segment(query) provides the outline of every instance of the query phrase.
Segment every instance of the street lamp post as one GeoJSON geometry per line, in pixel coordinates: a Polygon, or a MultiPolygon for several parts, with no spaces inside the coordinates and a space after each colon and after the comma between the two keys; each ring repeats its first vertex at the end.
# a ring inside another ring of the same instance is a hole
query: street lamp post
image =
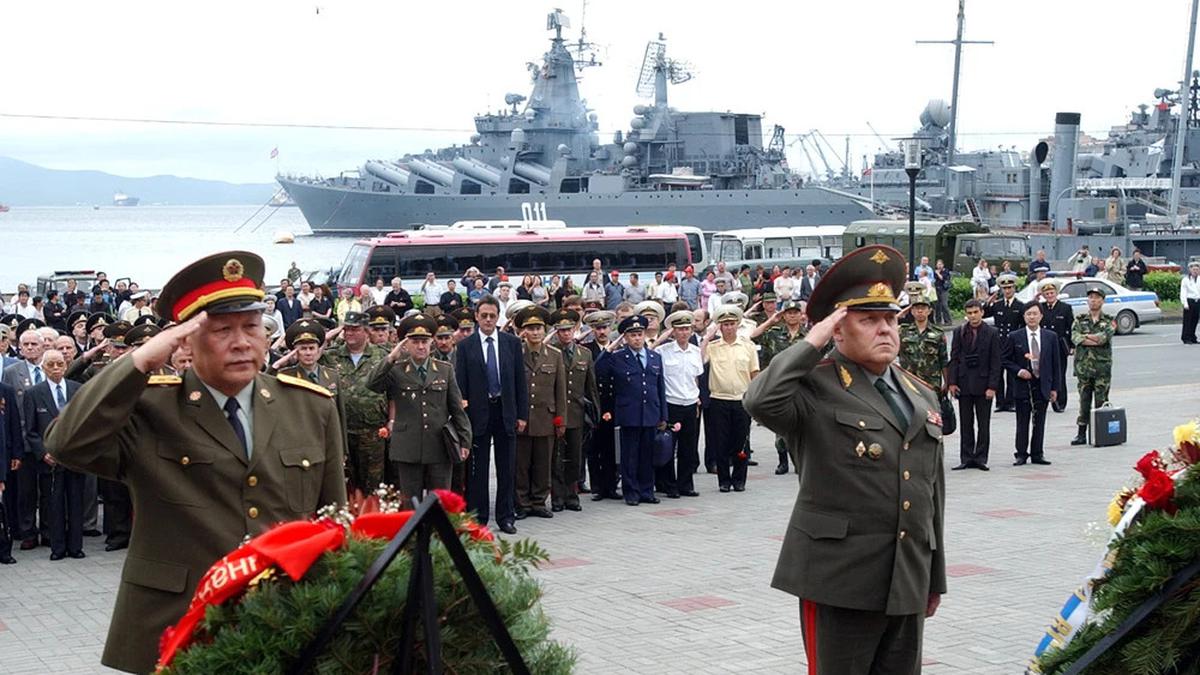
{"type": "Polygon", "coordinates": [[[910,279],[916,280],[916,267],[913,263],[915,259],[915,187],[917,177],[921,170],[921,149],[919,139],[909,139],[905,144],[904,150],[905,162],[905,170],[909,178],[909,204],[908,255],[910,279]]]}

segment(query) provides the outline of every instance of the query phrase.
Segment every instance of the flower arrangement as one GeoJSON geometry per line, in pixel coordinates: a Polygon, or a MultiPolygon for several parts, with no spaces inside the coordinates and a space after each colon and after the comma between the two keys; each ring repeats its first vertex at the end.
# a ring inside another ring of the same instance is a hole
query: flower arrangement
{"type": "MultiPolygon", "coordinates": [[[[382,486],[369,496],[355,495],[349,504],[322,509],[313,520],[283,523],[248,541],[216,563],[200,581],[187,614],[162,634],[158,673],[285,672],[360,581],[373,562],[413,515],[392,487],[382,486]]],[[[540,605],[541,589],[530,573],[533,566],[548,559],[546,552],[530,539],[512,543],[498,539],[466,511],[462,496],[438,489],[438,497],[531,673],[571,673],[576,657],[572,649],[549,639],[549,622],[540,605]]],[[[314,672],[365,673],[389,672],[399,649],[401,623],[414,559],[406,548],[394,560],[315,663],[314,672]]],[[[444,545],[435,538],[430,544],[434,590],[442,647],[442,665],[446,673],[492,673],[506,670],[505,661],[474,604],[444,545]]],[[[427,657],[423,641],[415,644],[417,670],[425,670],[427,657]]]]}

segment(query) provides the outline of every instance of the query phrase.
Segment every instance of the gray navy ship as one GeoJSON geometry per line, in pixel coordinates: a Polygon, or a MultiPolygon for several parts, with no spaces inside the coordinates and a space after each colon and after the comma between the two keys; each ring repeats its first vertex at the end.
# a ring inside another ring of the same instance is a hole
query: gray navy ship
{"type": "Polygon", "coordinates": [[[597,119],[580,96],[575,70],[597,64],[581,30],[579,41],[568,43],[562,35],[568,19],[558,10],[547,17],[547,29],[555,33],[540,65],[529,64],[533,88],[529,96],[506,94],[504,112],[477,115],[470,143],[392,160],[368,160],[361,168],[330,179],[278,175],[277,179],[317,234],[374,234],[467,220],[563,220],[570,226],[618,226],[640,224],[688,225],[710,230],[783,225],[842,225],[873,216],[865,199],[807,185],[787,167],[782,127],[776,127],[768,144],[763,146],[762,115],[725,112],[679,112],[667,106],[668,87],[692,78],[685,64],[668,58],[662,36],[648,43],[636,93],[654,100],[652,105],[636,105],[628,133],[616,132],[609,143],[600,143],[597,119]]]}

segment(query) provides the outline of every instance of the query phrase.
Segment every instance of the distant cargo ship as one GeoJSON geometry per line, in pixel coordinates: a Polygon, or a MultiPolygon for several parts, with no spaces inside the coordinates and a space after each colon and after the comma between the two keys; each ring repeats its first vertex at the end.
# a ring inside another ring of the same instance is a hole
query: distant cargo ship
{"type": "Polygon", "coordinates": [[[130,196],[122,192],[116,192],[113,197],[113,206],[137,206],[141,200],[137,197],[130,196]]]}
{"type": "Polygon", "coordinates": [[[0,213],[5,213],[9,211],[10,207],[4,204],[0,204],[0,213]]]}

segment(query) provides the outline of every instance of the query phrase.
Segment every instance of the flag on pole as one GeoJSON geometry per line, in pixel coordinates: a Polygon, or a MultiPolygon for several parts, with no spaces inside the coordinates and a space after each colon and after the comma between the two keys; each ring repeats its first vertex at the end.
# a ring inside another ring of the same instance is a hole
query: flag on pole
{"type": "Polygon", "coordinates": [[[270,158],[273,159],[277,158],[278,154],[279,154],[278,147],[274,147],[270,153],[270,158]]]}
{"type": "Polygon", "coordinates": [[[864,177],[869,176],[872,174],[872,169],[873,168],[869,167],[862,172],[862,176],[864,177]]]}

